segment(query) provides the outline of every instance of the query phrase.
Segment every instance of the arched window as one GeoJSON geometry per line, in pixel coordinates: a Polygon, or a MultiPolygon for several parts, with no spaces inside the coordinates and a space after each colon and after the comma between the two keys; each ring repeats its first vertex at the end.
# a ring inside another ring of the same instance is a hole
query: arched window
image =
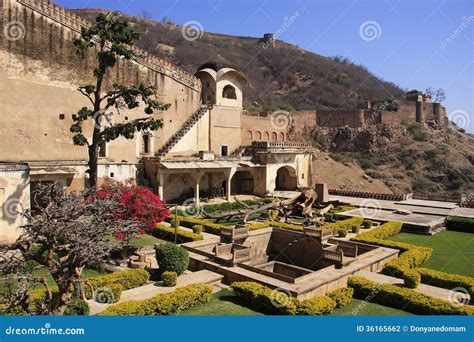
{"type": "Polygon", "coordinates": [[[252,130],[251,132],[249,129],[248,134],[249,141],[252,141],[253,139],[253,135],[252,130]]]}
{"type": "Polygon", "coordinates": [[[237,99],[236,92],[236,91],[234,87],[230,85],[226,85],[223,89],[223,93],[222,96],[223,98],[232,99],[237,99]]]}
{"type": "Polygon", "coordinates": [[[285,141],[285,137],[284,132],[280,132],[280,139],[281,141],[285,141]]]}
{"type": "Polygon", "coordinates": [[[269,134],[270,133],[266,132],[264,134],[264,139],[265,141],[269,141],[269,134]]]}
{"type": "Polygon", "coordinates": [[[277,141],[278,139],[277,133],[276,132],[272,132],[272,141],[277,141]]]}
{"type": "Polygon", "coordinates": [[[260,131],[257,131],[256,134],[256,140],[258,140],[258,141],[262,140],[262,135],[260,131]]]}
{"type": "Polygon", "coordinates": [[[149,134],[144,134],[142,135],[141,144],[141,154],[149,154],[150,152],[150,145],[151,141],[150,136],[149,134]]]}

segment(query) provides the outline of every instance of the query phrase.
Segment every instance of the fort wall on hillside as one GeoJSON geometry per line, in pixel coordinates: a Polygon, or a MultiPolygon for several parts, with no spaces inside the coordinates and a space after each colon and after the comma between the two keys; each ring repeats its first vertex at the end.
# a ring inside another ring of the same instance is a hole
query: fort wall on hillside
{"type": "MultiPolygon", "coordinates": [[[[417,123],[424,123],[428,121],[435,121],[443,125],[446,123],[446,110],[441,104],[421,101],[397,100],[395,109],[388,110],[384,107],[365,109],[347,109],[294,111],[289,113],[290,118],[289,121],[292,128],[299,132],[303,132],[307,129],[311,129],[315,127],[323,127],[334,128],[347,126],[353,128],[372,126],[379,124],[387,124],[393,126],[407,125],[417,123]]],[[[267,130],[272,126],[268,126],[276,112],[254,112],[242,111],[243,132],[248,132],[247,135],[255,134],[263,127],[267,130]],[[256,124],[256,120],[250,118],[261,118],[261,124],[256,124]],[[262,122],[266,120],[267,124],[262,122]]]]}

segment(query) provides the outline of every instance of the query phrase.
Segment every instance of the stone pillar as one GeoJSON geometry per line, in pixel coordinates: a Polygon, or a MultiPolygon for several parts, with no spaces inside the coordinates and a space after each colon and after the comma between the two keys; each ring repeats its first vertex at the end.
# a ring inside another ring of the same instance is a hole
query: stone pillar
{"type": "Polygon", "coordinates": [[[228,171],[225,172],[226,190],[225,188],[226,194],[226,200],[229,201],[231,200],[231,190],[232,192],[231,186],[231,182],[232,178],[236,172],[236,170],[237,169],[233,168],[228,171]]]}
{"type": "Polygon", "coordinates": [[[416,122],[420,123],[424,122],[423,111],[423,102],[421,101],[417,101],[416,104],[416,122]]]}
{"type": "Polygon", "coordinates": [[[163,200],[164,198],[164,189],[165,175],[163,173],[159,173],[158,191],[158,193],[161,199],[163,200]]]}
{"type": "Polygon", "coordinates": [[[195,183],[195,205],[198,206],[200,205],[200,186],[199,184],[200,180],[196,180],[195,183]]]}
{"type": "Polygon", "coordinates": [[[194,197],[195,205],[198,206],[200,205],[200,182],[204,174],[204,173],[199,172],[196,174],[190,174],[190,178],[194,181],[194,191],[195,199],[194,197]]]}

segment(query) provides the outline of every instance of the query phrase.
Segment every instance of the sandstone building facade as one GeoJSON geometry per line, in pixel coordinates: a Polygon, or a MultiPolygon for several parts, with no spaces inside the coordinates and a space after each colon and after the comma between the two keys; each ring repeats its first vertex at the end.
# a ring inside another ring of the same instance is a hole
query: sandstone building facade
{"type": "MultiPolygon", "coordinates": [[[[372,109],[339,111],[309,111],[290,113],[254,113],[243,111],[243,90],[248,81],[239,71],[210,63],[202,66],[193,75],[166,61],[150,55],[144,51],[135,48],[136,58],[129,61],[119,60],[115,68],[107,74],[106,84],[120,83],[125,84],[150,83],[156,86],[158,100],[171,105],[169,110],[155,114],[163,120],[164,128],[154,132],[138,134],[131,140],[120,138],[101,147],[99,166],[99,183],[111,180],[122,181],[133,179],[152,188],[166,200],[199,203],[202,197],[220,196],[229,199],[234,194],[248,194],[267,195],[279,190],[290,190],[310,186],[313,174],[312,149],[308,144],[288,140],[290,126],[343,125],[357,127],[366,125],[373,114],[372,109]]],[[[0,38],[0,103],[3,111],[0,120],[1,138],[0,167],[0,203],[3,209],[0,224],[0,243],[10,241],[18,236],[21,219],[15,212],[16,207],[30,208],[31,193],[40,182],[58,182],[70,191],[84,188],[87,180],[87,149],[73,144],[69,129],[73,122],[73,117],[81,107],[88,105],[86,98],[77,91],[78,86],[92,83],[95,56],[92,52],[82,60],[75,55],[72,40],[79,35],[81,27],[91,24],[48,0],[0,0],[2,34],[0,38]]],[[[402,122],[408,120],[421,122],[428,119],[445,120],[444,108],[424,101],[407,100],[395,111],[383,111],[369,124],[402,122]]],[[[139,109],[113,113],[115,122],[126,122],[143,116],[143,110],[139,109]]],[[[90,126],[85,128],[85,135],[92,130],[90,126]]]]}

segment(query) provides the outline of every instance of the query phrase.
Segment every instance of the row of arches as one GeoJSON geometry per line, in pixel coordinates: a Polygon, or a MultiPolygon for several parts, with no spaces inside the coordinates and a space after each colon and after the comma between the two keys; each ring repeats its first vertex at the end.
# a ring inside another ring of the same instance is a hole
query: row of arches
{"type": "Polygon", "coordinates": [[[265,132],[258,131],[254,131],[248,130],[247,134],[249,141],[283,141],[287,140],[287,137],[284,132],[278,132],[272,131],[274,132],[263,131],[265,132]]]}

